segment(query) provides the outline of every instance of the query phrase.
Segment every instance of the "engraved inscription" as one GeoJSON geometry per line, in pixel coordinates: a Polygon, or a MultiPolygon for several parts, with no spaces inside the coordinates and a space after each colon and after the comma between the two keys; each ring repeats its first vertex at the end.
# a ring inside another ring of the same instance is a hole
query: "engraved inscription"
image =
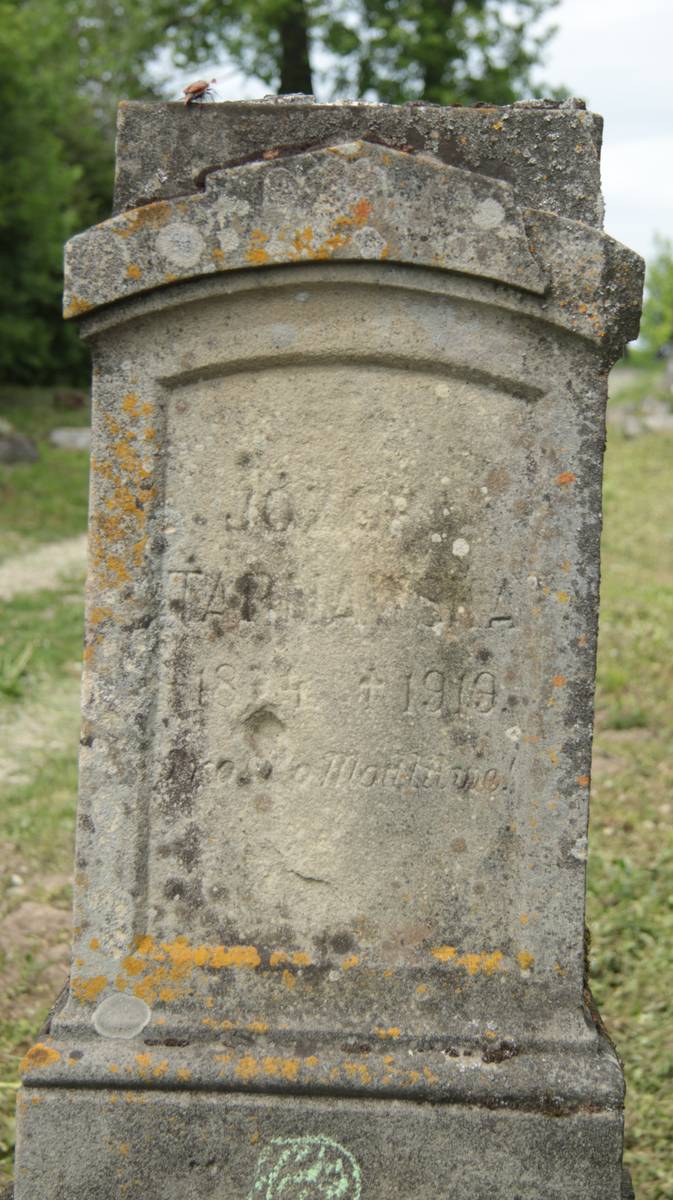
{"type": "Polygon", "coordinates": [[[465,672],[455,676],[439,669],[430,669],[425,671],[409,672],[405,677],[405,699],[403,713],[413,716],[424,714],[437,715],[445,718],[465,716],[472,712],[487,714],[493,710],[496,696],[496,678],[491,671],[465,672]]]}
{"type": "Polygon", "coordinates": [[[285,532],[294,521],[294,507],[285,482],[281,480],[278,486],[262,491],[252,488],[246,489],[242,494],[237,505],[224,514],[224,526],[227,531],[246,532],[257,527],[261,529],[265,528],[277,532],[285,532]]]}

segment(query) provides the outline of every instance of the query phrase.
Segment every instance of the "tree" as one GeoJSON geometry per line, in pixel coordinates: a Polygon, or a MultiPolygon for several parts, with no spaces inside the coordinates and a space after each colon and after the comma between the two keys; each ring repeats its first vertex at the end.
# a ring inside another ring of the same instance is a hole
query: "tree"
{"type": "Polygon", "coordinates": [[[314,79],[322,79],[332,94],[376,98],[390,102],[418,99],[441,103],[472,103],[479,100],[497,104],[509,103],[525,92],[535,94],[530,75],[554,29],[538,25],[559,0],[396,0],[223,0],[188,0],[178,9],[174,0],[159,0],[159,11],[179,64],[206,62],[224,51],[240,69],[281,93],[314,91],[314,79]]]}
{"type": "Polygon", "coordinates": [[[646,276],[645,297],[640,333],[640,338],[647,354],[654,354],[673,344],[673,241],[659,236],[655,239],[656,255],[648,264],[646,276]]]}
{"type": "Polygon", "coordinates": [[[0,178],[0,378],[18,382],[38,382],[60,376],[71,379],[85,372],[86,355],[73,328],[63,325],[60,310],[63,241],[74,233],[108,215],[112,188],[114,145],[114,115],[118,94],[147,94],[143,63],[154,53],[155,31],[146,21],[125,30],[123,4],[101,0],[0,0],[0,157],[4,166],[0,178]]]}

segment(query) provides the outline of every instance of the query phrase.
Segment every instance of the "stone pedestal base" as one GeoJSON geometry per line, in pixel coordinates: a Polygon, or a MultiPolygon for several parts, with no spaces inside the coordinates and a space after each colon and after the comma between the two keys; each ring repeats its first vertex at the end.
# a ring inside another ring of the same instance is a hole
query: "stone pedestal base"
{"type": "Polygon", "coordinates": [[[563,1116],[513,1110],[411,1102],[199,1092],[48,1088],[24,1090],[19,1102],[22,1112],[19,1169],[14,1200],[282,1200],[570,1200],[620,1200],[630,1194],[623,1186],[621,1163],[622,1114],[612,1111],[577,1111],[563,1116]]]}

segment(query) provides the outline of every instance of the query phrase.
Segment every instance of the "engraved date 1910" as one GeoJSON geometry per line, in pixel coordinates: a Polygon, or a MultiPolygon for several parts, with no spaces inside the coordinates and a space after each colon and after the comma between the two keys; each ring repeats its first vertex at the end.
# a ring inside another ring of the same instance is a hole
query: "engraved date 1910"
{"type": "Polygon", "coordinates": [[[496,694],[496,677],[489,671],[466,671],[455,675],[440,669],[408,671],[404,678],[404,701],[403,714],[410,716],[432,714],[446,718],[465,716],[474,713],[486,715],[494,709],[496,694]]]}

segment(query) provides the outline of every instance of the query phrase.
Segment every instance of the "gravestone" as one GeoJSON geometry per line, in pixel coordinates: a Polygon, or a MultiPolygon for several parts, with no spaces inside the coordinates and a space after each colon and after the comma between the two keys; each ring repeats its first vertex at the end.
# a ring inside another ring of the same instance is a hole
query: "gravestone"
{"type": "Polygon", "coordinates": [[[601,481],[607,370],[637,331],[643,264],[602,232],[598,168],[601,122],[575,101],[465,110],[298,101],[188,107],[134,104],[121,106],[116,216],[71,241],[67,256],[66,314],[78,317],[93,354],[92,490],[73,962],[67,1000],[23,1062],[15,1200],[183,1200],[476,1200],[618,1200],[622,1195],[622,1070],[586,988],[584,906],[599,568],[601,481]]]}

